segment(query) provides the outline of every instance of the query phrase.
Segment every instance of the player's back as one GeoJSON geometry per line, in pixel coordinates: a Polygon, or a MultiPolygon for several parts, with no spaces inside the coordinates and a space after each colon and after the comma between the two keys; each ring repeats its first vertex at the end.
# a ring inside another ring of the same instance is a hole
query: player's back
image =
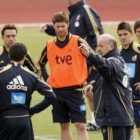
{"type": "Polygon", "coordinates": [[[22,66],[18,64],[16,64],[12,63],[0,69],[0,86],[1,84],[0,93],[0,114],[6,115],[6,114],[10,115],[20,115],[29,114],[28,109],[30,105],[31,97],[31,95],[35,89],[35,85],[37,78],[37,76],[22,66]],[[12,111],[11,109],[12,107],[12,111]],[[4,114],[3,113],[4,111],[4,114]]]}

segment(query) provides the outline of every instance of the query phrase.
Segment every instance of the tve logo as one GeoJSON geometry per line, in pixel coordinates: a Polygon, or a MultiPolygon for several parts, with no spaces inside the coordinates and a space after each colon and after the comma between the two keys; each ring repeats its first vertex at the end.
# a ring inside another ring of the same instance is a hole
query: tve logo
{"type": "Polygon", "coordinates": [[[72,56],[71,55],[61,56],[56,55],[55,59],[57,64],[61,64],[65,63],[69,65],[73,64],[72,63],[72,56]]]}
{"type": "Polygon", "coordinates": [[[11,103],[14,104],[25,104],[26,98],[26,93],[20,92],[12,92],[11,95],[11,103]]]}

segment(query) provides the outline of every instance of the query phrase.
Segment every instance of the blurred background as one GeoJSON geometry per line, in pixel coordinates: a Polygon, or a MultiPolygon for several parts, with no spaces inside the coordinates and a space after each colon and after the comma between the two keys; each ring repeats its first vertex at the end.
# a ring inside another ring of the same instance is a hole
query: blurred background
{"type": "MultiPolygon", "coordinates": [[[[0,24],[11,23],[42,23],[51,22],[51,19],[54,12],[62,11],[67,12],[67,0],[0,0],[0,24]]],[[[97,10],[101,17],[102,22],[103,21],[133,21],[140,17],[140,10],[139,12],[140,4],[140,0],[86,0],[87,3],[97,10]]]]}

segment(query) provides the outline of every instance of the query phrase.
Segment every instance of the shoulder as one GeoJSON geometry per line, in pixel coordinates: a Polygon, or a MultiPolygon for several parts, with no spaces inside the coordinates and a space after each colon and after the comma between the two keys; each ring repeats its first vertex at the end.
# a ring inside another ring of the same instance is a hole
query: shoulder
{"type": "Polygon", "coordinates": [[[121,61],[116,57],[112,57],[114,56],[107,58],[107,60],[117,61],[121,61]]]}
{"type": "Polygon", "coordinates": [[[32,75],[32,76],[37,78],[39,76],[37,74],[29,70],[28,68],[21,66],[22,71],[23,70],[30,75],[32,75]]]}
{"type": "Polygon", "coordinates": [[[90,9],[90,6],[86,4],[84,4],[83,7],[84,9],[88,9],[86,8],[90,9]]]}
{"type": "Polygon", "coordinates": [[[37,80],[40,79],[39,75],[36,75],[38,74],[34,72],[25,67],[21,66],[21,68],[27,76],[28,76],[33,79],[34,79],[35,82],[37,80]]]}
{"type": "Polygon", "coordinates": [[[2,54],[4,49],[2,48],[4,47],[0,47],[0,56],[2,54]]]}
{"type": "Polygon", "coordinates": [[[0,68],[0,74],[10,69],[12,66],[11,64],[8,65],[0,68]]]}
{"type": "Polygon", "coordinates": [[[115,56],[117,57],[113,56],[106,59],[112,63],[113,64],[118,65],[123,62],[121,61],[123,60],[121,56],[115,56]]]}
{"type": "Polygon", "coordinates": [[[84,3],[83,8],[86,13],[89,13],[90,12],[90,8],[86,3],[85,5],[84,3]]]}
{"type": "Polygon", "coordinates": [[[48,40],[46,44],[53,43],[51,42],[56,42],[57,38],[55,37],[51,38],[53,39],[48,40]]]}
{"type": "Polygon", "coordinates": [[[29,70],[29,69],[22,66],[21,69],[22,67],[22,71],[23,70],[32,77],[35,81],[39,81],[39,82],[43,83],[48,86],[49,85],[45,83],[47,82],[41,80],[41,78],[35,73],[29,70]]]}
{"type": "Polygon", "coordinates": [[[96,10],[94,9],[90,6],[86,4],[84,4],[83,7],[88,14],[94,14],[99,16],[96,10]]]}
{"type": "Polygon", "coordinates": [[[139,53],[140,55],[140,44],[136,43],[135,41],[132,46],[135,52],[139,53]]]}

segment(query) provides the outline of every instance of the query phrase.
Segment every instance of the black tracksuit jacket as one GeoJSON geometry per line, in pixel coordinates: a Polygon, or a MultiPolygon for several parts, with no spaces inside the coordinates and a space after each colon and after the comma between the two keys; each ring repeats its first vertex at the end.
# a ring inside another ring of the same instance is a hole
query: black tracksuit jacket
{"type": "Polygon", "coordinates": [[[92,53],[91,52],[88,58],[87,58],[96,68],[100,74],[100,80],[98,86],[98,87],[95,92],[94,100],[95,104],[95,117],[98,125],[101,126],[131,126],[133,123],[133,118],[132,97],[132,88],[131,90],[128,74],[126,71],[126,66],[124,61],[120,55],[117,49],[113,49],[115,50],[110,51],[104,58],[96,54],[92,53]]]}
{"type": "Polygon", "coordinates": [[[135,102],[140,101],[140,92],[136,90],[136,87],[134,85],[139,82],[140,82],[140,44],[138,44],[134,42],[133,41],[130,45],[126,46],[128,48],[122,47],[121,54],[121,55],[125,61],[127,66],[130,77],[130,84],[132,88],[133,92],[133,101],[135,102]]]}
{"type": "Polygon", "coordinates": [[[36,75],[36,74],[30,71],[22,66],[18,64],[16,64],[12,63],[4,67],[0,68],[0,117],[9,116],[20,116],[38,113],[46,108],[52,103],[55,98],[55,95],[52,90],[50,86],[40,80],[36,75]],[[30,106],[32,95],[34,91],[38,91],[41,95],[44,95],[44,99],[41,102],[34,106],[30,108],[30,106]]]}
{"type": "MultiPolygon", "coordinates": [[[[28,69],[34,72],[39,75],[40,73],[40,69],[37,65],[29,54],[30,53],[27,53],[26,57],[26,61],[25,59],[23,66],[27,67],[28,69]]],[[[9,53],[5,48],[3,45],[1,48],[0,46],[0,67],[2,67],[8,65],[11,61],[10,56],[9,58],[9,53]]]]}

